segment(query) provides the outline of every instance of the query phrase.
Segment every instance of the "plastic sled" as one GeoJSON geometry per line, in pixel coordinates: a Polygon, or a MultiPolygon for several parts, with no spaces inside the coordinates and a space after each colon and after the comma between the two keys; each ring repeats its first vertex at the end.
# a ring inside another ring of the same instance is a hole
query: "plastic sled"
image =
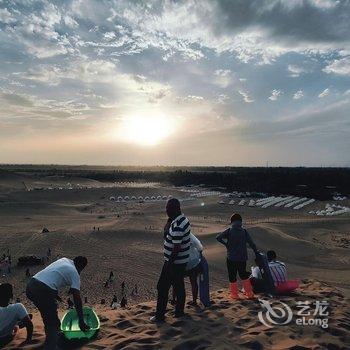
{"type": "Polygon", "coordinates": [[[288,281],[281,283],[276,286],[275,287],[277,294],[287,294],[293,291],[299,287],[299,281],[295,280],[288,280],[288,281]]]}
{"type": "Polygon", "coordinates": [[[83,310],[84,321],[90,328],[88,331],[84,332],[80,330],[79,326],[79,322],[76,310],[74,309],[67,312],[63,317],[61,323],[61,329],[66,339],[70,340],[74,340],[83,339],[90,340],[96,335],[100,328],[100,321],[97,315],[93,309],[88,307],[84,307],[83,310]]]}

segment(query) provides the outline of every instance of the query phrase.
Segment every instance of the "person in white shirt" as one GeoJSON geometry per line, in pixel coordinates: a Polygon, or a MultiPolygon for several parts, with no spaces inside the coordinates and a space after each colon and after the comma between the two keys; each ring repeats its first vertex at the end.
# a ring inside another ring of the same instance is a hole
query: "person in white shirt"
{"type": "Polygon", "coordinates": [[[16,325],[20,328],[26,328],[27,332],[27,337],[24,343],[20,344],[23,345],[30,343],[32,337],[33,329],[33,325],[29,315],[25,307],[20,303],[10,304],[10,301],[13,297],[13,289],[12,285],[8,283],[0,284],[0,348],[6,345],[12,341],[16,325]]]}
{"type": "Polygon", "coordinates": [[[202,244],[199,240],[194,234],[190,233],[190,243],[189,260],[187,264],[186,269],[185,276],[189,277],[192,289],[192,295],[193,299],[192,302],[189,302],[190,305],[197,305],[198,291],[198,277],[201,272],[201,260],[203,248],[202,244]]]}
{"type": "Polygon", "coordinates": [[[43,320],[46,337],[44,347],[45,350],[54,350],[57,346],[58,334],[60,326],[60,322],[57,311],[57,300],[59,300],[58,291],[68,286],[72,293],[75,306],[79,320],[79,326],[82,331],[88,330],[89,326],[85,324],[83,317],[82,301],[80,291],[80,274],[87,264],[87,257],[79,256],[71,260],[67,258],[62,258],[54,262],[33,276],[28,283],[26,291],[27,296],[39,310],[43,320]]]}

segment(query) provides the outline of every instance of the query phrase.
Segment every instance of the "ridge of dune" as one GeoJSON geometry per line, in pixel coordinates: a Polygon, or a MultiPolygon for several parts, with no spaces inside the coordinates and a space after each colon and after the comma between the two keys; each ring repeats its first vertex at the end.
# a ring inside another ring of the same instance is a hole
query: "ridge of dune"
{"type": "MultiPolygon", "coordinates": [[[[339,290],[326,283],[313,280],[303,280],[299,292],[292,296],[287,296],[275,299],[274,303],[281,301],[293,309],[293,320],[290,324],[270,327],[264,325],[259,321],[258,312],[262,310],[258,298],[268,299],[259,294],[255,300],[247,300],[231,301],[227,290],[219,290],[211,293],[213,303],[211,307],[205,309],[201,308],[187,307],[186,311],[187,315],[181,319],[174,318],[170,306],[167,314],[166,323],[156,325],[148,321],[155,308],[155,302],[146,302],[135,305],[127,309],[109,310],[97,306],[96,310],[101,320],[101,329],[97,337],[89,343],[79,344],[64,348],[81,349],[111,349],[115,350],[150,349],[192,350],[209,349],[269,349],[273,350],[284,349],[347,349],[350,343],[350,311],[349,302],[339,290]],[[296,302],[307,300],[311,302],[328,300],[330,313],[328,328],[322,328],[318,326],[299,326],[293,321],[296,316],[295,307],[296,302]]],[[[25,350],[41,348],[44,339],[43,328],[39,314],[34,314],[35,331],[32,344],[21,346],[25,332],[21,331],[7,348],[12,350],[17,349],[25,350]]]]}

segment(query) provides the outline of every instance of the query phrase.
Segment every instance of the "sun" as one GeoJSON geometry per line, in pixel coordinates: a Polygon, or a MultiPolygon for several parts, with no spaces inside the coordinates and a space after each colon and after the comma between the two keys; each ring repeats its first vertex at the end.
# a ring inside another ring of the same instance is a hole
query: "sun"
{"type": "Polygon", "coordinates": [[[124,119],[121,126],[121,137],[128,142],[138,144],[144,146],[152,146],[156,145],[160,143],[170,135],[172,131],[172,125],[171,121],[162,115],[143,116],[130,116],[124,119]]]}

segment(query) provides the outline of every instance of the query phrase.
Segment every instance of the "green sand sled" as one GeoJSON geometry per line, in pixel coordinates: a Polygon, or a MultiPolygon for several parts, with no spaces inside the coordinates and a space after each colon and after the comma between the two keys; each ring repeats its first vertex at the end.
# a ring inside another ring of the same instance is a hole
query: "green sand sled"
{"type": "Polygon", "coordinates": [[[86,324],[90,326],[90,328],[88,331],[84,332],[80,330],[79,325],[77,314],[75,309],[68,311],[63,317],[61,323],[61,330],[64,334],[67,339],[72,340],[85,339],[90,340],[96,335],[100,328],[100,321],[97,315],[93,309],[88,307],[84,307],[83,310],[84,320],[86,324]]]}

